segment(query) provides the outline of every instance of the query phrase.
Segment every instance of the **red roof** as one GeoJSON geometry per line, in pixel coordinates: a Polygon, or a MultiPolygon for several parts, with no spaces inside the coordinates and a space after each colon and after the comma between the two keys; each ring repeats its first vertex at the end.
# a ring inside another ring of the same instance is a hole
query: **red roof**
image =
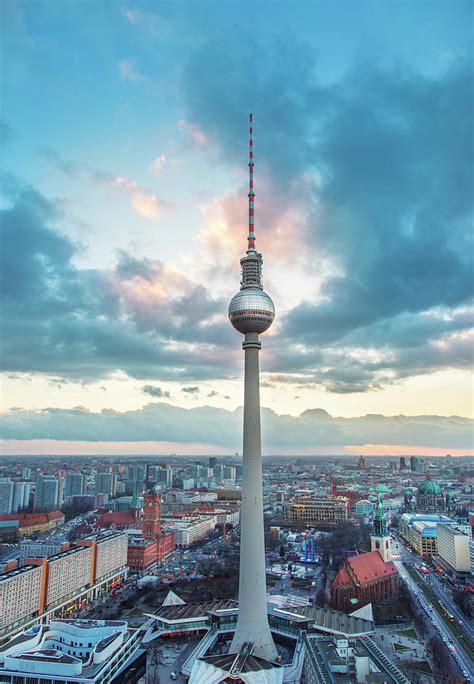
{"type": "Polygon", "coordinates": [[[352,579],[345,567],[341,567],[337,573],[333,581],[332,586],[334,587],[347,585],[349,584],[353,584],[352,579]]]}
{"type": "Polygon", "coordinates": [[[131,510],[126,511],[103,511],[95,524],[99,527],[107,527],[113,525],[117,527],[126,527],[135,526],[137,522],[136,513],[131,510]]]}
{"type": "Polygon", "coordinates": [[[355,576],[359,584],[363,584],[377,580],[398,573],[397,569],[392,561],[386,563],[382,558],[378,551],[375,550],[370,552],[348,558],[347,562],[355,576]]]}
{"type": "Polygon", "coordinates": [[[19,520],[19,527],[25,527],[37,524],[44,524],[49,521],[58,519],[64,517],[64,514],[60,511],[53,511],[46,513],[31,513],[9,514],[4,514],[0,516],[0,520],[19,520]]]}

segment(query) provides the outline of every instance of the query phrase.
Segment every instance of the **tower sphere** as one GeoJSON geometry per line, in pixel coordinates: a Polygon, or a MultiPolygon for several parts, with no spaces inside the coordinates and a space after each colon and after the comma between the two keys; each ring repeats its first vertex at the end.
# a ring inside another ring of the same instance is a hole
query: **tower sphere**
{"type": "Polygon", "coordinates": [[[251,332],[260,334],[266,331],[271,325],[275,316],[275,308],[272,300],[270,296],[258,287],[245,287],[234,295],[229,305],[228,312],[229,319],[235,329],[244,334],[251,332]]]}

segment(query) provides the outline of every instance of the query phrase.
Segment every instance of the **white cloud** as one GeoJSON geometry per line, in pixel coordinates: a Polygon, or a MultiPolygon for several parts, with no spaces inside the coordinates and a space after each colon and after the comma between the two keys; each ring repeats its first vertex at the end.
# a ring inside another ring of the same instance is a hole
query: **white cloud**
{"type": "Polygon", "coordinates": [[[135,182],[123,176],[116,176],[114,179],[116,185],[126,190],[130,197],[130,203],[137,213],[146,218],[151,219],[156,219],[160,217],[163,209],[169,207],[169,203],[163,201],[159,199],[152,193],[148,192],[143,189],[135,182]]]}
{"type": "Polygon", "coordinates": [[[132,59],[124,59],[119,62],[118,67],[121,78],[128,80],[135,81],[142,81],[147,79],[137,68],[134,63],[132,59]]]}
{"type": "Polygon", "coordinates": [[[160,172],[165,165],[167,161],[167,156],[163,153],[162,153],[156,157],[151,163],[151,167],[153,171],[158,172],[160,172]]]}
{"type": "Polygon", "coordinates": [[[202,130],[198,124],[194,122],[186,121],[184,119],[180,119],[177,125],[179,130],[184,133],[188,135],[195,143],[199,145],[203,145],[207,143],[208,139],[206,135],[202,130]]]}

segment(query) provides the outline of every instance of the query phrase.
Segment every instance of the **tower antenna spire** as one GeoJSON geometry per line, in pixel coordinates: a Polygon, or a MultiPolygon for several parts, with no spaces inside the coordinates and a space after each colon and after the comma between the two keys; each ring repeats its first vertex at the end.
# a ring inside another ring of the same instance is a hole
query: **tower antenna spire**
{"type": "Polygon", "coordinates": [[[253,173],[254,169],[253,146],[253,114],[250,112],[249,119],[249,191],[248,195],[249,201],[249,223],[248,246],[248,250],[255,250],[254,216],[254,202],[253,173]]]}

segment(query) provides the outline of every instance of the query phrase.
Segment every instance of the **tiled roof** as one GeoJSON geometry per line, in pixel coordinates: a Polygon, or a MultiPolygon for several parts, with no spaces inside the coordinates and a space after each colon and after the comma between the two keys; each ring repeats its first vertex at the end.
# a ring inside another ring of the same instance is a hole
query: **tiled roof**
{"type": "Polygon", "coordinates": [[[351,577],[345,567],[341,567],[337,573],[333,581],[332,586],[334,587],[346,585],[353,583],[351,577]]]}
{"type": "Polygon", "coordinates": [[[101,514],[96,523],[97,527],[105,527],[110,525],[114,525],[117,527],[127,527],[136,524],[137,521],[135,512],[131,510],[126,511],[106,511],[101,514]]]}
{"type": "Polygon", "coordinates": [[[363,584],[399,573],[392,561],[385,563],[378,551],[375,550],[370,552],[348,558],[347,562],[355,576],[359,584],[363,584]]]}

